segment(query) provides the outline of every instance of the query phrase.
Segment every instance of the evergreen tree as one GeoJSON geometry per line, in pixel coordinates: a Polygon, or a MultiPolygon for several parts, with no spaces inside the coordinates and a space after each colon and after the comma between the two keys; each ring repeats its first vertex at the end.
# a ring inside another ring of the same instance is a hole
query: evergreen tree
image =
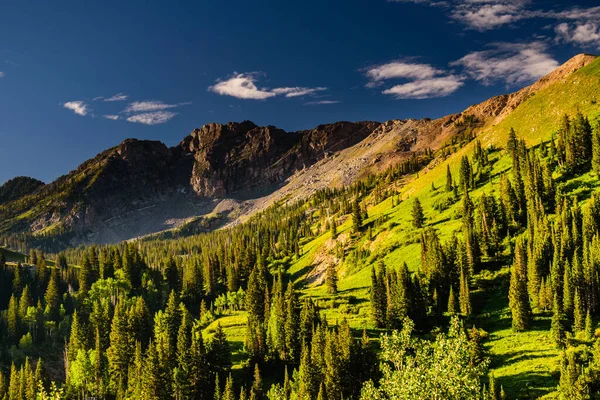
{"type": "Polygon", "coordinates": [[[454,184],[453,183],[453,178],[450,170],[450,166],[448,163],[446,173],[446,183],[445,188],[446,192],[452,192],[454,184]]]}
{"type": "Polygon", "coordinates": [[[221,397],[222,400],[236,400],[236,397],[234,391],[233,379],[231,374],[231,372],[226,380],[226,381],[222,396],[221,397]]]}
{"type": "Polygon", "coordinates": [[[60,293],[58,285],[58,274],[56,269],[53,269],[49,283],[45,294],[45,298],[46,306],[45,313],[48,319],[52,321],[58,322],[60,315],[60,293]]]}
{"type": "Polygon", "coordinates": [[[412,216],[412,223],[414,227],[418,229],[423,227],[425,222],[425,218],[422,206],[421,205],[419,198],[415,198],[414,203],[413,201],[412,216]]]}
{"type": "Polygon", "coordinates": [[[555,293],[553,303],[553,314],[551,322],[551,334],[554,342],[557,347],[562,347],[564,339],[564,330],[561,319],[560,310],[560,304],[558,300],[558,294],[555,293]]]}
{"type": "Polygon", "coordinates": [[[254,378],[250,393],[250,398],[256,400],[262,400],[263,398],[263,386],[262,379],[258,365],[259,364],[255,364],[254,370],[254,374],[253,376],[254,378]]]}
{"type": "Polygon", "coordinates": [[[164,382],[162,379],[161,369],[159,363],[158,355],[155,347],[153,343],[150,343],[146,354],[142,378],[141,393],[143,399],[158,400],[166,398],[164,391],[164,382]]]}
{"type": "Polygon", "coordinates": [[[526,249],[523,239],[518,239],[515,251],[515,258],[511,268],[511,272],[509,294],[509,304],[512,316],[512,325],[514,330],[519,331],[527,329],[529,325],[531,311],[527,292],[526,259],[526,249]]]}
{"type": "Polygon", "coordinates": [[[337,294],[337,283],[338,279],[337,276],[337,272],[334,265],[331,263],[327,266],[326,275],[326,283],[328,290],[330,294],[337,294]]]}
{"type": "Polygon", "coordinates": [[[452,284],[450,287],[448,302],[448,314],[453,315],[457,313],[457,305],[456,298],[454,292],[452,284]]]}
{"type": "Polygon", "coordinates": [[[600,176],[600,125],[598,125],[594,132],[592,136],[592,169],[594,173],[598,176],[600,176]]]}
{"type": "Polygon", "coordinates": [[[292,282],[289,282],[285,297],[286,308],[285,325],[285,343],[287,351],[287,361],[294,364],[298,362],[300,357],[301,345],[298,334],[300,330],[300,319],[297,295],[296,294],[292,282]]]}
{"type": "Polygon", "coordinates": [[[573,332],[578,333],[584,330],[585,326],[585,314],[583,301],[582,297],[581,292],[578,288],[575,289],[574,302],[573,325],[573,332]]]}
{"type": "Polygon", "coordinates": [[[357,197],[353,202],[352,207],[352,214],[353,230],[355,233],[359,233],[361,231],[362,227],[363,220],[358,199],[357,197]]]}
{"type": "MultiPolygon", "coordinates": [[[[117,396],[122,397],[127,387],[127,373],[133,351],[133,345],[127,318],[127,310],[125,302],[121,300],[116,305],[112,322],[110,336],[110,346],[107,350],[108,368],[111,389],[117,396]]],[[[149,346],[152,348],[147,356],[149,365],[153,368],[155,364],[158,365],[158,361],[150,360],[151,357],[157,357],[155,346],[149,346]]],[[[154,380],[152,380],[147,384],[152,386],[151,390],[153,390],[154,380]]],[[[156,373],[153,370],[152,374],[156,373]]]]}

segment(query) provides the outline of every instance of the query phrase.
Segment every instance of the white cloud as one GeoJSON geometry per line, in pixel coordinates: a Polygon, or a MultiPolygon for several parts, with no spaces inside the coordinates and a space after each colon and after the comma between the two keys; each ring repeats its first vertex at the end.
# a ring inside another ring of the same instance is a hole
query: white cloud
{"type": "Polygon", "coordinates": [[[501,26],[513,23],[531,16],[525,7],[529,1],[523,0],[463,0],[455,2],[454,8],[451,14],[452,18],[462,23],[466,24],[469,28],[481,31],[491,30],[501,26]]]}
{"type": "Polygon", "coordinates": [[[367,83],[366,87],[376,87],[382,85],[385,81],[393,79],[401,79],[410,81],[393,86],[382,91],[383,94],[390,95],[398,99],[422,99],[447,96],[455,91],[463,85],[463,79],[458,76],[449,74],[445,71],[434,67],[428,64],[403,62],[397,61],[370,67],[365,70],[365,75],[371,80],[367,83]]]}
{"type": "Polygon", "coordinates": [[[104,115],[103,117],[107,119],[113,120],[117,120],[121,118],[117,115],[104,115]]]}
{"type": "Polygon", "coordinates": [[[314,101],[303,103],[306,105],[324,105],[337,104],[341,102],[334,100],[322,100],[320,101],[314,101]]]}
{"type": "Polygon", "coordinates": [[[366,69],[366,76],[372,81],[366,86],[370,87],[374,87],[380,82],[384,80],[400,78],[409,79],[426,79],[431,78],[437,75],[443,74],[443,71],[437,69],[427,64],[400,62],[391,62],[389,63],[373,66],[366,69]]]}
{"type": "Polygon", "coordinates": [[[450,64],[463,67],[467,75],[485,85],[489,85],[502,81],[509,85],[529,83],[549,73],[560,65],[546,52],[547,44],[540,42],[531,43],[497,43],[489,50],[473,52],[450,64]]]}
{"type": "Polygon", "coordinates": [[[1,71],[0,72],[0,78],[3,78],[5,75],[5,73],[1,71]]]}
{"type": "Polygon", "coordinates": [[[167,104],[161,101],[140,101],[136,102],[131,102],[128,106],[123,112],[128,113],[142,112],[146,112],[162,110],[173,108],[175,108],[183,104],[187,104],[188,103],[174,104],[167,104]]]}
{"type": "Polygon", "coordinates": [[[278,88],[272,89],[272,93],[278,95],[282,94],[289,98],[294,97],[298,97],[302,96],[311,95],[318,92],[326,90],[328,88],[324,87],[309,88],[303,87],[284,87],[282,88],[278,88]]]}
{"type": "Polygon", "coordinates": [[[267,88],[259,88],[256,83],[260,74],[256,73],[235,73],[226,80],[219,80],[216,84],[209,87],[208,90],[217,94],[235,97],[240,99],[263,100],[280,95],[290,98],[293,97],[308,96],[327,89],[323,87],[307,88],[309,87],[285,87],[269,89],[267,88]]]}
{"type": "Polygon", "coordinates": [[[218,82],[214,85],[209,87],[209,90],[220,95],[225,95],[243,99],[263,100],[272,97],[276,96],[276,94],[267,90],[260,89],[256,86],[255,82],[257,78],[256,74],[251,73],[247,74],[239,74],[235,73],[232,77],[226,80],[218,82]]]}
{"type": "Polygon", "coordinates": [[[559,24],[555,27],[555,31],[558,41],[563,42],[572,43],[586,47],[595,47],[600,48],[600,24],[589,22],[581,24],[571,24],[564,22],[559,24]]]}
{"type": "Polygon", "coordinates": [[[77,114],[81,116],[86,116],[90,111],[88,108],[87,104],[83,101],[72,101],[65,103],[62,105],[66,108],[71,110],[77,114]]]}
{"type": "Polygon", "coordinates": [[[173,112],[167,111],[154,111],[156,112],[151,112],[134,115],[127,118],[128,122],[145,124],[146,125],[154,125],[166,123],[178,114],[173,112]]]}
{"type": "Polygon", "coordinates": [[[124,101],[128,99],[128,95],[126,95],[122,93],[118,93],[108,98],[104,98],[103,101],[107,102],[120,101],[124,101]]]}
{"type": "Polygon", "coordinates": [[[454,92],[464,84],[461,78],[453,75],[448,75],[450,76],[418,80],[394,86],[381,92],[385,94],[391,95],[398,99],[423,99],[447,96],[454,92]]]}

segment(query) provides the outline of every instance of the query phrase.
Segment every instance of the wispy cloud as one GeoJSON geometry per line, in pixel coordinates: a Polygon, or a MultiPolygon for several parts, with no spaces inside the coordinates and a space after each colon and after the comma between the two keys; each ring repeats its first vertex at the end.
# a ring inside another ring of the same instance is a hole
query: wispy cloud
{"type": "Polygon", "coordinates": [[[89,114],[91,110],[89,109],[87,104],[83,101],[71,101],[63,104],[63,107],[73,111],[75,113],[81,116],[85,116],[89,114]]]}
{"type": "Polygon", "coordinates": [[[489,85],[499,82],[504,82],[509,85],[529,83],[549,73],[560,65],[547,52],[547,45],[542,42],[534,42],[530,43],[494,43],[489,50],[471,52],[450,65],[463,67],[467,75],[485,85],[489,85]]]}
{"type": "Polygon", "coordinates": [[[260,73],[236,73],[224,80],[218,80],[216,84],[209,87],[208,90],[214,93],[221,95],[230,96],[241,99],[259,100],[263,100],[277,96],[282,95],[288,98],[296,97],[309,96],[328,89],[325,87],[283,87],[270,89],[268,88],[259,88],[256,83],[259,79],[260,73]]]}
{"type": "Polygon", "coordinates": [[[428,79],[424,79],[397,85],[383,91],[382,94],[391,95],[398,99],[422,99],[444,97],[453,93],[464,84],[460,77],[453,75],[448,76],[428,79]]]}
{"type": "Polygon", "coordinates": [[[397,84],[382,91],[383,94],[390,95],[398,99],[422,99],[448,96],[464,85],[463,80],[460,76],[451,74],[428,64],[399,61],[396,61],[370,67],[364,70],[365,75],[370,81],[365,85],[370,88],[379,86],[390,80],[403,80],[408,82],[397,84]]]}
{"type": "Polygon", "coordinates": [[[128,99],[128,95],[126,95],[122,93],[118,93],[108,98],[104,98],[103,101],[108,102],[120,101],[124,101],[128,99]]]}
{"type": "Polygon", "coordinates": [[[289,98],[294,97],[298,97],[302,96],[311,95],[321,91],[327,90],[327,88],[325,87],[308,88],[304,87],[284,87],[282,88],[278,88],[272,89],[272,93],[279,95],[284,95],[289,98]]]}
{"type": "Polygon", "coordinates": [[[156,111],[154,112],[150,112],[133,115],[127,118],[127,121],[133,123],[139,123],[147,125],[154,125],[166,123],[178,114],[170,111],[156,111]]]}
{"type": "Polygon", "coordinates": [[[554,28],[557,41],[587,47],[592,47],[600,49],[600,6],[586,7],[568,7],[561,10],[535,8],[531,0],[450,0],[444,1],[422,0],[389,0],[398,3],[410,3],[445,8],[448,16],[456,22],[465,25],[467,29],[471,29],[479,31],[487,31],[513,25],[517,22],[536,18],[554,20],[556,24],[554,28]]]}
{"type": "Polygon", "coordinates": [[[128,113],[145,112],[163,110],[174,108],[178,107],[184,103],[176,104],[168,104],[161,101],[137,101],[129,104],[123,112],[128,113]]]}
{"type": "Polygon", "coordinates": [[[444,73],[442,71],[427,64],[413,63],[395,61],[384,64],[372,66],[365,70],[365,74],[372,81],[367,84],[368,87],[373,87],[379,85],[381,81],[400,78],[411,79],[427,79],[444,73]]]}
{"type": "Polygon", "coordinates": [[[5,73],[1,71],[0,72],[0,78],[3,78],[5,75],[5,73]]]}
{"type": "Polygon", "coordinates": [[[585,23],[570,23],[565,22],[558,24],[555,28],[555,30],[557,41],[576,44],[585,47],[591,47],[600,48],[600,23],[587,22],[585,23]]]}
{"type": "Polygon", "coordinates": [[[117,120],[121,118],[117,115],[103,115],[104,118],[111,120],[117,120]]]}
{"type": "Polygon", "coordinates": [[[469,28],[481,31],[491,30],[504,25],[511,24],[517,21],[532,17],[531,13],[525,8],[530,1],[524,0],[462,0],[455,3],[454,9],[451,14],[452,18],[462,23],[466,24],[469,28]]]}
{"type": "Polygon", "coordinates": [[[332,100],[321,100],[319,101],[312,101],[304,103],[304,105],[325,105],[336,104],[340,103],[340,101],[332,100]]]}

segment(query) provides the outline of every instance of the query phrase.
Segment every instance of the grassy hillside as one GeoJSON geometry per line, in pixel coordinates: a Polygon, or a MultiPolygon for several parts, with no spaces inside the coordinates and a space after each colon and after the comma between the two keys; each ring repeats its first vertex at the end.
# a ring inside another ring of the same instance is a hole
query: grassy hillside
{"type": "MultiPolygon", "coordinates": [[[[338,228],[338,238],[334,241],[328,231],[302,244],[301,256],[290,259],[289,273],[302,290],[302,295],[312,297],[323,308],[329,322],[347,318],[353,329],[369,328],[373,337],[377,334],[370,316],[369,300],[371,267],[382,261],[387,267],[397,267],[405,262],[413,272],[419,268],[421,252],[418,233],[411,224],[412,200],[417,196],[423,204],[428,227],[435,227],[443,241],[461,231],[460,202],[451,202],[443,189],[446,179],[446,169],[449,164],[454,178],[458,180],[460,159],[464,156],[472,156],[475,145],[473,141],[444,159],[440,156],[432,163],[433,167],[414,175],[406,185],[397,185],[398,194],[375,204],[373,195],[366,199],[369,218],[365,222],[366,227],[377,221],[384,221],[357,238],[351,238],[352,221],[349,215],[338,228]],[[319,272],[329,262],[336,262],[339,279],[339,293],[335,296],[329,295],[319,272]],[[342,261],[335,256],[336,242],[344,247],[346,255],[342,261]],[[436,210],[436,205],[449,204],[443,211],[436,210]],[[357,258],[351,255],[361,250],[365,255],[357,258]]],[[[491,358],[491,369],[511,398],[535,398],[546,395],[552,397],[559,379],[558,352],[549,338],[550,313],[535,314],[533,329],[517,334],[512,329],[507,295],[509,269],[505,262],[500,265],[486,264],[486,269],[474,277],[476,291],[472,294],[475,314],[469,321],[490,333],[486,345],[491,358]]],[[[481,127],[477,137],[485,148],[493,148],[489,156],[492,167],[488,181],[475,188],[470,195],[474,202],[483,194],[498,193],[500,176],[511,169],[511,159],[504,149],[511,127],[531,146],[550,140],[557,128],[562,115],[581,111],[595,126],[600,118],[600,106],[595,100],[600,97],[600,60],[596,60],[559,83],[547,87],[528,99],[498,125],[481,127]]],[[[595,174],[589,173],[562,181],[567,193],[576,194],[584,202],[591,192],[600,187],[600,182],[595,174]]],[[[228,336],[238,344],[243,343],[245,318],[242,312],[221,319],[228,336]]]]}

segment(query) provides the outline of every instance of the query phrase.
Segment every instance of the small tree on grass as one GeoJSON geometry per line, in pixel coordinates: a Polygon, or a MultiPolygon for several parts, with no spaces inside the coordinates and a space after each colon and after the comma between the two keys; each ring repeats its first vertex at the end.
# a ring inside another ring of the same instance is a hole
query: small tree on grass
{"type": "Polygon", "coordinates": [[[329,264],[327,268],[326,275],[326,283],[330,294],[337,294],[337,280],[338,282],[337,272],[334,265],[333,264],[329,264]]]}
{"type": "Polygon", "coordinates": [[[417,198],[416,198],[413,204],[412,212],[412,216],[413,226],[416,228],[421,228],[423,227],[425,222],[425,218],[422,206],[419,199],[417,198]]]}

